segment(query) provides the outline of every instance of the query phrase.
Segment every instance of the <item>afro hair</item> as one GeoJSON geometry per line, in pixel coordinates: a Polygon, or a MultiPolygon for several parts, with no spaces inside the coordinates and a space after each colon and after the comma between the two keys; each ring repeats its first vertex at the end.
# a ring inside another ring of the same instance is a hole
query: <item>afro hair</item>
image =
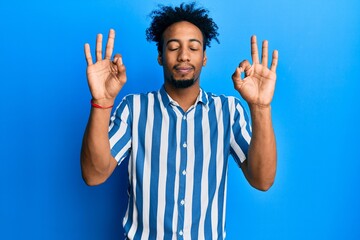
{"type": "Polygon", "coordinates": [[[218,27],[211,17],[210,19],[208,10],[201,8],[196,8],[196,4],[197,3],[193,2],[188,4],[183,3],[178,7],[173,7],[169,6],[159,5],[159,9],[155,10],[150,13],[152,20],[150,27],[146,29],[146,40],[155,42],[157,46],[159,52],[162,52],[163,43],[163,39],[162,39],[164,31],[171,25],[178,22],[183,21],[187,21],[193,24],[199,28],[203,35],[204,39],[204,51],[208,47],[210,47],[210,43],[213,38],[219,43],[218,36],[218,27]]]}

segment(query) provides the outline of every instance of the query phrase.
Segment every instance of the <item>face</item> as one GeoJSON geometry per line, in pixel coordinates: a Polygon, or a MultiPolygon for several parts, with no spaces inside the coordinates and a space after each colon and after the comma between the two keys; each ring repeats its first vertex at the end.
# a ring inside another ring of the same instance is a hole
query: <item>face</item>
{"type": "Polygon", "coordinates": [[[202,32],[194,25],[186,21],[182,21],[173,24],[166,29],[163,34],[163,53],[159,53],[158,60],[159,64],[163,66],[165,84],[170,84],[177,88],[184,88],[192,86],[199,79],[202,67],[206,65],[206,54],[203,47],[204,42],[202,32]]]}

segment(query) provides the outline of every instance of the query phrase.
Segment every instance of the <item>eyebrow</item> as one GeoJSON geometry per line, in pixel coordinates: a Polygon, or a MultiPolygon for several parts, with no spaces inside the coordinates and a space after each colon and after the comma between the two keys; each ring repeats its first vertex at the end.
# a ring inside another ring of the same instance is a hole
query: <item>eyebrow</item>
{"type": "MultiPolygon", "coordinates": [[[[172,42],[180,42],[180,40],[178,39],[171,39],[167,41],[166,45],[167,45],[172,42]]],[[[192,42],[198,42],[201,46],[202,44],[202,42],[200,40],[196,39],[190,39],[187,41],[192,42]]]]}

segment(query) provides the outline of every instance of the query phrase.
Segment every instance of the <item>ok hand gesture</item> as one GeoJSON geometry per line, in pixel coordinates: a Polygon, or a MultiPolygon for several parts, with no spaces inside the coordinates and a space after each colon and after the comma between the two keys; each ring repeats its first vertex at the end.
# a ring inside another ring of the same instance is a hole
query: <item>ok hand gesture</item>
{"type": "Polygon", "coordinates": [[[102,41],[103,37],[101,33],[97,35],[96,44],[96,61],[94,64],[91,54],[90,50],[90,46],[87,42],[84,47],[87,64],[87,75],[88,83],[92,97],[93,102],[102,106],[109,106],[113,104],[117,95],[123,86],[126,82],[126,77],[125,66],[123,65],[122,56],[117,53],[112,61],[111,59],[114,47],[115,31],[111,29],[108,37],[104,60],[102,54],[102,41]]]}
{"type": "Polygon", "coordinates": [[[246,60],[242,61],[232,76],[234,87],[240,94],[245,101],[250,105],[254,105],[262,107],[266,107],[270,106],[274,92],[275,88],[276,76],[276,69],[278,61],[278,51],[275,50],[272,55],[272,61],[270,69],[268,67],[268,42],[265,40],[262,45],[262,61],[260,64],[259,57],[256,36],[251,36],[251,47],[252,65],[246,60]],[[243,80],[240,73],[245,72],[245,77],[243,80]]]}

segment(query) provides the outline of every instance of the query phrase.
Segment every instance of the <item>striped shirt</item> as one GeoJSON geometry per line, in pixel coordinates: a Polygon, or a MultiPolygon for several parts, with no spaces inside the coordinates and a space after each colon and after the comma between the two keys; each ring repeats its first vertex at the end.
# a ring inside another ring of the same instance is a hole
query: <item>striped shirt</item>
{"type": "Polygon", "coordinates": [[[120,103],[111,119],[109,130],[109,138],[112,154],[119,164],[125,159],[129,158],[128,164],[129,180],[129,201],[127,210],[123,220],[124,229],[128,239],[225,239],[225,220],[228,158],[230,154],[239,165],[246,159],[251,136],[251,128],[248,117],[239,100],[233,97],[219,96],[201,90],[195,104],[185,113],[181,108],[166,92],[164,86],[158,91],[145,94],[128,95],[120,103]]]}

